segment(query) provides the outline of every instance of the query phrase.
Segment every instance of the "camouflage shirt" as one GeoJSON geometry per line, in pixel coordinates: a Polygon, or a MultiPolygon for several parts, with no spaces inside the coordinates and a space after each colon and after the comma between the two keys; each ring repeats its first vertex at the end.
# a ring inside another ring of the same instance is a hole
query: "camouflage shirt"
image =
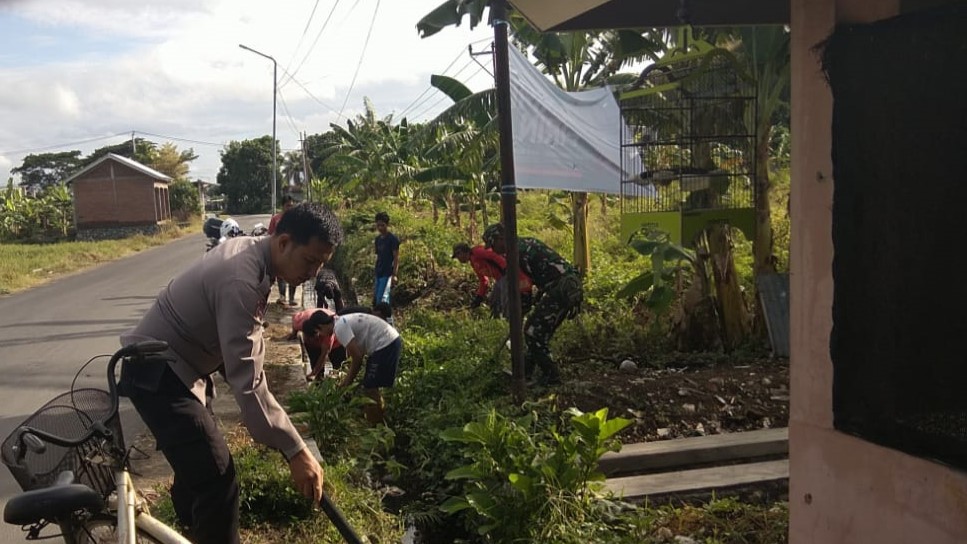
{"type": "Polygon", "coordinates": [[[528,237],[518,238],[519,263],[522,269],[539,289],[543,290],[551,283],[568,274],[578,274],[577,269],[563,258],[555,251],[539,240],[528,237]]]}

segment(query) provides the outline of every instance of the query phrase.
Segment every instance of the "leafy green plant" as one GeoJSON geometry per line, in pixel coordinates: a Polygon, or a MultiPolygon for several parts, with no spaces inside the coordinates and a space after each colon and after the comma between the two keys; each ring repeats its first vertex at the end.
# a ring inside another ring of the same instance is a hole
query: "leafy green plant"
{"type": "Polygon", "coordinates": [[[289,410],[294,421],[308,424],[310,434],[317,444],[324,445],[327,457],[341,458],[351,454],[348,448],[351,438],[358,435],[362,425],[360,417],[362,406],[374,402],[367,397],[353,394],[353,386],[341,387],[335,379],[325,379],[314,382],[308,389],[293,392],[288,399],[289,410]]]}
{"type": "Polygon", "coordinates": [[[240,512],[243,525],[250,526],[266,522],[291,522],[310,517],[313,513],[313,504],[292,487],[289,469],[280,459],[278,453],[265,447],[253,444],[251,447],[243,448],[233,452],[240,492],[240,512]]]}
{"type": "Polygon", "coordinates": [[[386,425],[378,425],[364,430],[359,437],[359,449],[357,460],[359,468],[367,472],[378,471],[398,479],[401,474],[407,467],[396,460],[392,453],[394,449],[396,436],[394,431],[386,425]]]}
{"type": "Polygon", "coordinates": [[[49,185],[37,195],[31,195],[13,186],[11,180],[5,190],[0,191],[0,240],[19,240],[33,242],[48,242],[67,239],[73,222],[73,204],[70,191],[62,184],[49,185]]]}
{"type": "Polygon", "coordinates": [[[447,479],[465,481],[462,494],[452,497],[441,505],[442,510],[451,514],[464,512],[468,523],[475,528],[475,533],[495,542],[506,542],[530,539],[541,542],[546,521],[555,516],[554,510],[562,508],[588,511],[597,500],[593,492],[599,489],[604,476],[598,469],[598,461],[605,452],[619,449],[614,435],[630,424],[629,420],[618,418],[608,419],[606,408],[593,413],[583,413],[575,409],[568,410],[570,432],[563,433],[554,426],[541,430],[534,413],[513,420],[492,410],[483,417],[458,429],[449,429],[442,434],[445,440],[464,444],[463,454],[472,462],[448,473],[447,479]]]}
{"type": "Polygon", "coordinates": [[[633,279],[615,295],[619,297],[633,297],[646,292],[645,305],[657,314],[662,315],[668,311],[675,299],[677,291],[674,282],[680,273],[695,264],[694,253],[671,241],[668,233],[655,229],[644,229],[631,239],[629,243],[639,253],[650,258],[651,268],[633,279]]]}

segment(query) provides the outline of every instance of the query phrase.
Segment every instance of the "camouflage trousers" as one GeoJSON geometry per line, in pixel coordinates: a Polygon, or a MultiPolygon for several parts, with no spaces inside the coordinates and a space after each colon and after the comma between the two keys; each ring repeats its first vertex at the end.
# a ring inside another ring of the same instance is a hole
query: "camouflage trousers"
{"type": "Polygon", "coordinates": [[[554,333],[565,319],[573,318],[578,312],[583,299],[583,289],[580,276],[576,274],[567,274],[545,287],[524,326],[524,337],[526,346],[525,363],[525,374],[529,379],[537,366],[546,377],[557,378],[559,373],[557,365],[551,357],[549,343],[554,333]]]}

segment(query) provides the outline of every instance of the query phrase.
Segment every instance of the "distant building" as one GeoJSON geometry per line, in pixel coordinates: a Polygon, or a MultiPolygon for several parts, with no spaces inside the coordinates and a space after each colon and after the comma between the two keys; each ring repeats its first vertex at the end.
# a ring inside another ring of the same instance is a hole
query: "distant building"
{"type": "Polygon", "coordinates": [[[170,177],[129,158],[109,153],[64,181],[72,190],[74,205],[74,221],[78,240],[121,238],[140,233],[157,233],[159,226],[171,220],[168,184],[172,181],[170,177]]]}
{"type": "Polygon", "coordinates": [[[198,179],[191,183],[198,189],[200,205],[202,211],[221,210],[223,201],[223,198],[212,198],[209,196],[209,192],[213,186],[217,185],[216,183],[199,179],[198,179]]]}

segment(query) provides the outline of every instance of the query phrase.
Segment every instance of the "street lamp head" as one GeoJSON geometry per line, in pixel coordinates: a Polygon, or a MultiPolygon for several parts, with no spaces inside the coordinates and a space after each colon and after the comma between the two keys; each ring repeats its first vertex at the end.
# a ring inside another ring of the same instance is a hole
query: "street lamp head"
{"type": "Polygon", "coordinates": [[[274,63],[277,61],[271,56],[256,50],[252,48],[240,43],[239,47],[243,49],[251,52],[261,56],[270,60],[274,63]]]}

